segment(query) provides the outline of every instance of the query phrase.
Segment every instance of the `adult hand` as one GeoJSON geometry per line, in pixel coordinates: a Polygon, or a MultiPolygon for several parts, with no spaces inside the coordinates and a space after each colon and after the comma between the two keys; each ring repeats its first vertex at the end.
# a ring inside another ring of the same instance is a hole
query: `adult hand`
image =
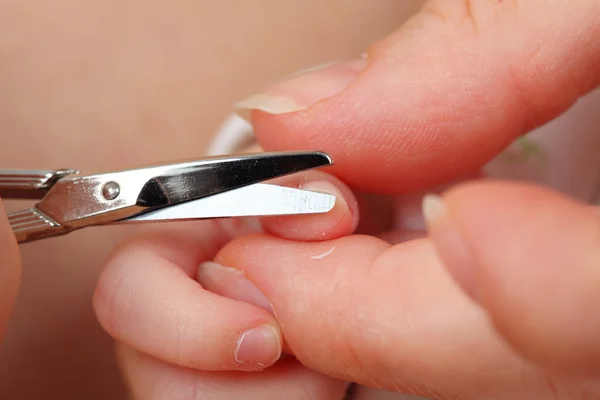
{"type": "MultiPolygon", "coordinates": [[[[595,309],[600,299],[600,213],[598,209],[547,189],[525,184],[479,182],[457,186],[439,197],[426,197],[431,238],[400,243],[406,236],[401,227],[384,225],[394,218],[378,209],[361,208],[361,215],[379,216],[380,232],[373,231],[396,246],[371,237],[355,236],[322,243],[289,243],[273,237],[245,238],[233,242],[217,258],[222,264],[238,268],[269,297],[291,349],[304,364],[329,375],[383,388],[413,391],[439,398],[591,398],[600,395],[600,389],[593,381],[600,372],[600,320],[595,309]],[[305,255],[327,253],[327,257],[314,259],[305,255]],[[465,290],[459,292],[448,274],[465,290]]],[[[475,173],[519,136],[561,115],[581,96],[597,86],[600,78],[600,25],[597,18],[600,3],[593,1],[431,1],[404,27],[372,48],[364,59],[330,66],[287,81],[239,104],[250,111],[257,138],[267,151],[317,147],[331,154],[336,162],[334,173],[355,189],[396,196],[438,190],[433,187],[475,173]]]]}
{"type": "Polygon", "coordinates": [[[3,339],[10,317],[17,294],[20,281],[21,271],[21,265],[20,256],[16,240],[11,229],[7,219],[2,202],[0,200],[0,341],[3,339]]]}
{"type": "MultiPolygon", "coordinates": [[[[406,242],[402,229],[384,224],[390,215],[368,207],[361,208],[361,231],[377,235],[325,235],[322,242],[294,227],[284,232],[237,237],[219,251],[199,250],[212,241],[195,230],[173,234],[161,234],[123,247],[112,260],[99,287],[96,305],[101,322],[114,337],[130,346],[123,365],[139,398],[163,398],[171,391],[187,398],[224,394],[234,391],[233,378],[246,394],[268,399],[265,390],[280,390],[286,382],[279,363],[260,374],[238,375],[231,373],[208,375],[198,370],[245,370],[235,357],[239,335],[257,322],[275,326],[285,352],[294,355],[301,364],[289,363],[310,378],[293,381],[305,390],[317,387],[322,398],[335,398],[343,386],[336,379],[437,398],[551,399],[597,397],[598,319],[592,305],[597,303],[599,218],[597,210],[541,188],[503,183],[474,183],[426,201],[432,238],[406,242]],[[216,253],[215,262],[244,273],[233,272],[211,263],[197,279],[209,291],[202,293],[193,279],[196,264],[216,253]],[[209,292],[244,302],[233,305],[209,292]]],[[[598,83],[598,3],[590,0],[571,3],[560,1],[438,1],[429,1],[421,13],[394,34],[371,49],[366,60],[332,66],[295,79],[241,104],[254,111],[251,117],[260,142],[266,150],[318,148],[331,153],[337,164],[333,172],[356,189],[393,195],[419,192],[476,172],[518,136],[554,118],[598,83]]]]}
{"type": "Polygon", "coordinates": [[[429,0],[421,11],[396,32],[372,47],[365,57],[354,61],[332,65],[297,77],[241,102],[238,106],[246,116],[251,109],[256,136],[265,150],[310,149],[318,148],[330,153],[336,162],[335,173],[355,189],[394,194],[424,190],[471,173],[481,167],[522,134],[553,119],[566,110],[581,96],[597,86],[600,76],[600,25],[597,18],[600,6],[596,0],[565,1],[561,0],[461,0],[457,1],[429,0]]]}

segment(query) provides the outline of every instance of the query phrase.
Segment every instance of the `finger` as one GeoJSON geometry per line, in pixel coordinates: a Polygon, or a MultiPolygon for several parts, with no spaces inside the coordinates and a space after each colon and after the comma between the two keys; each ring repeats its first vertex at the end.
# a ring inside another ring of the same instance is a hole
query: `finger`
{"type": "Polygon", "coordinates": [[[218,247],[229,239],[229,235],[216,223],[190,226],[187,230],[180,227],[176,230],[158,232],[139,237],[120,247],[108,262],[99,281],[94,297],[94,307],[99,320],[104,329],[117,340],[159,359],[184,367],[208,370],[259,370],[276,362],[281,353],[281,338],[278,325],[269,313],[255,306],[222,297],[204,290],[192,277],[200,263],[211,258],[218,247]],[[210,231],[210,235],[199,234],[192,228],[210,231]]]}
{"type": "MultiPolygon", "coordinates": [[[[212,223],[186,225],[177,223],[170,229],[159,229],[135,239],[121,247],[109,261],[100,279],[94,299],[95,309],[101,324],[115,338],[157,358],[183,366],[208,370],[237,369],[261,369],[274,363],[281,353],[282,340],[276,321],[261,301],[255,301],[261,308],[235,300],[247,300],[249,295],[242,291],[240,295],[226,298],[202,289],[201,284],[211,281],[204,272],[207,268],[197,270],[199,265],[211,260],[218,248],[234,237],[251,231],[234,220],[226,220],[212,223]]],[[[337,180],[317,171],[307,173],[278,180],[278,184],[308,188],[339,194],[335,208],[329,213],[310,216],[269,219],[263,221],[268,230],[296,239],[316,240],[351,233],[356,220],[348,205],[352,203],[352,194],[337,180]]],[[[260,293],[251,292],[252,298],[260,299],[260,293]]]]}
{"type": "Polygon", "coordinates": [[[214,260],[221,265],[241,270],[244,277],[267,297],[280,324],[287,345],[303,365],[336,378],[394,391],[418,394],[428,398],[497,399],[545,399],[553,393],[544,375],[515,355],[507,344],[499,340],[485,313],[464,294],[445,271],[429,241],[419,240],[393,246],[372,237],[352,236],[319,243],[293,242],[262,234],[239,238],[228,244],[214,260]]]}
{"type": "Polygon", "coordinates": [[[17,243],[7,219],[2,202],[0,200],[0,340],[3,338],[11,315],[17,294],[20,281],[21,271],[21,263],[17,243]]]}
{"type": "Polygon", "coordinates": [[[119,352],[119,358],[129,388],[135,399],[144,400],[175,399],[196,400],[279,399],[302,400],[306,399],[325,400],[343,400],[346,385],[342,382],[329,378],[305,368],[291,358],[265,371],[254,374],[229,372],[199,372],[166,364],[127,347],[122,347],[119,352]]]}
{"type": "MultiPolygon", "coordinates": [[[[304,174],[299,174],[292,178],[287,177],[282,181],[286,185],[307,190],[323,192],[336,195],[336,204],[333,210],[325,214],[298,216],[290,216],[260,219],[266,231],[284,238],[299,241],[323,241],[351,234],[358,224],[358,209],[357,202],[352,193],[342,182],[330,175],[317,171],[312,171],[304,174]]],[[[213,293],[232,299],[256,305],[272,313],[271,305],[262,292],[249,283],[240,272],[229,268],[224,268],[215,262],[204,262],[198,267],[197,278],[203,287],[213,293]]],[[[284,342],[284,350],[287,350],[284,342]]]]}
{"type": "MultiPolygon", "coordinates": [[[[353,232],[357,227],[359,220],[359,212],[358,203],[352,191],[340,180],[329,174],[319,171],[313,170],[279,178],[273,179],[271,183],[304,190],[318,192],[336,196],[336,201],[333,209],[325,214],[270,217],[260,219],[262,226],[266,231],[288,239],[308,241],[319,240],[326,240],[339,237],[353,232]]],[[[242,148],[241,154],[264,152],[257,142],[242,148]]]]}
{"type": "Polygon", "coordinates": [[[343,182],[331,175],[320,171],[310,171],[274,180],[273,183],[304,190],[328,194],[336,196],[334,208],[328,213],[291,216],[284,216],[261,218],[262,226],[266,231],[287,239],[309,241],[334,239],[351,233],[356,229],[359,219],[358,203],[352,192],[343,182]]]}
{"type": "Polygon", "coordinates": [[[429,0],[419,13],[396,32],[372,47],[365,59],[331,65],[294,78],[240,103],[241,112],[251,115],[257,137],[266,150],[318,148],[329,153],[336,162],[333,172],[354,187],[378,192],[395,193],[427,188],[476,170],[495,156],[520,135],[554,118],[566,110],[583,94],[596,87],[600,78],[600,27],[596,17],[600,11],[600,3],[594,0],[580,0],[575,3],[557,0],[511,1],[463,1],[429,0]]]}
{"type": "Polygon", "coordinates": [[[394,222],[395,222],[393,227],[395,231],[408,232],[415,232],[420,233],[426,229],[425,223],[422,211],[422,202],[425,195],[434,193],[438,194],[443,192],[454,186],[463,182],[478,178],[482,178],[484,174],[481,170],[467,176],[430,188],[426,191],[408,193],[403,195],[395,196],[393,204],[395,213],[394,222]]]}
{"type": "Polygon", "coordinates": [[[598,376],[600,372],[600,319],[597,310],[600,299],[600,216],[597,209],[574,201],[563,195],[544,188],[519,184],[494,182],[468,184],[451,190],[442,197],[429,197],[425,204],[431,235],[442,260],[462,287],[488,311],[497,328],[520,352],[534,361],[561,370],[598,376]]]}

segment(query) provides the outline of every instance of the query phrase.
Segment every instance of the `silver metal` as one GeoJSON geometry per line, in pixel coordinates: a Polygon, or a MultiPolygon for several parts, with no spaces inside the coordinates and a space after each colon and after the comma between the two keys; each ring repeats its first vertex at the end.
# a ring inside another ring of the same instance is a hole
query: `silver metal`
{"type": "Polygon", "coordinates": [[[119,196],[120,192],[120,188],[118,183],[114,182],[109,182],[104,185],[104,186],[102,190],[103,197],[107,200],[113,200],[117,198],[119,196]]]}
{"type": "Polygon", "coordinates": [[[39,239],[58,235],[64,232],[64,231],[56,221],[53,221],[33,207],[28,209],[9,214],[8,217],[9,223],[16,237],[19,242],[27,241],[28,238],[34,238],[39,239]]]}
{"type": "Polygon", "coordinates": [[[41,199],[58,180],[78,172],[76,170],[62,169],[60,170],[0,170],[0,197],[18,199],[41,199]]]}
{"type": "MultiPolygon", "coordinates": [[[[24,198],[28,192],[33,199],[33,193],[43,198],[34,208],[9,215],[9,219],[19,242],[25,242],[47,237],[61,235],[86,226],[140,221],[167,220],[168,209],[193,201],[199,201],[285,175],[332,164],[332,160],[326,154],[318,152],[284,152],[225,157],[213,157],[201,160],[93,175],[81,175],[72,170],[48,171],[0,171],[0,182],[4,182],[5,193],[0,191],[0,195],[9,198],[24,198]],[[163,215],[149,220],[151,215],[163,215]]],[[[271,200],[271,211],[259,204],[250,205],[244,195],[216,197],[225,205],[229,203],[228,213],[219,208],[214,201],[204,202],[208,208],[203,214],[197,207],[175,208],[171,214],[173,219],[183,219],[182,209],[195,215],[187,219],[237,216],[244,214],[280,215],[288,213],[297,214],[304,210],[311,213],[320,207],[325,210],[326,206],[314,206],[314,202],[328,202],[323,195],[308,198],[305,191],[296,198],[289,197],[292,189],[277,191],[260,187],[247,192],[254,200],[267,203],[268,196],[277,196],[281,203],[277,208],[271,200]],[[232,201],[239,203],[233,208],[232,201]]]]}
{"type": "Polygon", "coordinates": [[[267,184],[255,184],[236,190],[222,193],[212,196],[136,216],[126,220],[133,222],[165,221],[199,219],[270,216],[326,213],[334,208],[336,197],[332,195],[267,184]]]}

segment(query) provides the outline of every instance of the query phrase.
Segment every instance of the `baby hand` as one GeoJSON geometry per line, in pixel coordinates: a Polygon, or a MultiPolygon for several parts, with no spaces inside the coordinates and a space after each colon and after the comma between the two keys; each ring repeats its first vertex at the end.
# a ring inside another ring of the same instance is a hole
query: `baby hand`
{"type": "MultiPolygon", "coordinates": [[[[222,248],[236,238],[264,230],[268,236],[279,237],[283,246],[293,243],[330,240],[352,233],[358,221],[356,201],[350,190],[337,179],[321,172],[313,171],[280,179],[279,184],[337,195],[336,206],[328,214],[267,218],[260,221],[261,229],[247,221],[217,220],[156,226],[120,246],[108,262],[99,282],[94,299],[94,306],[101,325],[117,341],[119,362],[127,382],[136,399],[273,399],[283,395],[287,398],[342,399],[346,387],[344,383],[309,370],[291,358],[281,356],[289,351],[268,299],[246,279],[241,271],[222,267],[211,262],[222,248]],[[240,373],[242,371],[264,371],[257,374],[240,373]]],[[[239,258],[261,252],[261,241],[256,248],[239,247],[239,258]]]]}

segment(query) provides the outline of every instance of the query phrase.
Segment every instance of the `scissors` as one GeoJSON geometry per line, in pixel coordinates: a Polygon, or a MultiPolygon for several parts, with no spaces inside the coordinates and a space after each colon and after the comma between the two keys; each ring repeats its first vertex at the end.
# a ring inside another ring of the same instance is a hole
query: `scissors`
{"type": "Polygon", "coordinates": [[[47,170],[0,170],[0,196],[7,199],[20,199],[39,200],[33,207],[8,214],[9,223],[19,243],[60,236],[85,227],[119,223],[134,223],[222,218],[311,214],[326,213],[335,206],[335,196],[265,183],[264,181],[310,169],[332,165],[333,161],[327,154],[320,152],[278,152],[225,157],[211,157],[198,160],[83,176],[79,171],[69,169],[47,170]]]}

